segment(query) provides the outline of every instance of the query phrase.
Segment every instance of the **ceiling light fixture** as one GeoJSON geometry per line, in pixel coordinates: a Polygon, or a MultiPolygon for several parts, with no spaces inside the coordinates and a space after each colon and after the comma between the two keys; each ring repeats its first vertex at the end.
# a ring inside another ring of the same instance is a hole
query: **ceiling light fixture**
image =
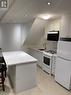
{"type": "Polygon", "coordinates": [[[51,4],[51,2],[46,3],[50,6],[51,4]]]}
{"type": "Polygon", "coordinates": [[[45,20],[47,20],[51,18],[53,16],[51,15],[46,14],[42,14],[40,15],[39,16],[39,17],[45,20]]]}

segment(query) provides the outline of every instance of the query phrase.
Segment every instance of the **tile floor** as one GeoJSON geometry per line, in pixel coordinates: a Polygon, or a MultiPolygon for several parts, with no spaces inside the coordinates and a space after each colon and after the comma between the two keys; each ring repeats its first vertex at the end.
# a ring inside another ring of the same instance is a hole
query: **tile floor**
{"type": "Polygon", "coordinates": [[[71,95],[71,91],[69,91],[64,88],[55,82],[54,78],[49,75],[43,71],[38,67],[37,70],[37,86],[35,88],[27,90],[21,93],[15,94],[12,89],[9,82],[8,77],[5,82],[6,86],[6,90],[4,93],[1,89],[1,86],[0,89],[0,95],[71,95]]]}

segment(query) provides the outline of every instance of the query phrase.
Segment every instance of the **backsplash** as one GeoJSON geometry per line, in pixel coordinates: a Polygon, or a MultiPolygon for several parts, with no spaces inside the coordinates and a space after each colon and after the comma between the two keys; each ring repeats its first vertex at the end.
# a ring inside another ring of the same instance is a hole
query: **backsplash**
{"type": "Polygon", "coordinates": [[[57,42],[55,41],[47,41],[46,44],[46,50],[57,50],[57,42]]]}

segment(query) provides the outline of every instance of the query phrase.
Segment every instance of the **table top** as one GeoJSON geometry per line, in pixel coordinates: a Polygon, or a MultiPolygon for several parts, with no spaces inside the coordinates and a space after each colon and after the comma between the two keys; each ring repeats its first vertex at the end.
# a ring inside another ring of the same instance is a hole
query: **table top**
{"type": "Polygon", "coordinates": [[[4,52],[2,53],[4,58],[7,65],[16,65],[28,63],[33,63],[37,62],[37,59],[36,59],[28,54],[22,51],[11,51],[9,52],[4,52]]]}

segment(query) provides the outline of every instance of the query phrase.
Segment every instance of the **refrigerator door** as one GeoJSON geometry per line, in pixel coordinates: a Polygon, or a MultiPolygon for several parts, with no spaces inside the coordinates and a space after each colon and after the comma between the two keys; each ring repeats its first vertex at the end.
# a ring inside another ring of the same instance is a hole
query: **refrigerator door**
{"type": "Polygon", "coordinates": [[[71,89],[71,61],[68,61],[63,59],[59,57],[57,57],[56,62],[55,75],[55,80],[60,84],[69,90],[71,89]]]}
{"type": "Polygon", "coordinates": [[[65,59],[71,60],[71,42],[65,41],[58,41],[57,56],[59,56],[65,59]]]}

